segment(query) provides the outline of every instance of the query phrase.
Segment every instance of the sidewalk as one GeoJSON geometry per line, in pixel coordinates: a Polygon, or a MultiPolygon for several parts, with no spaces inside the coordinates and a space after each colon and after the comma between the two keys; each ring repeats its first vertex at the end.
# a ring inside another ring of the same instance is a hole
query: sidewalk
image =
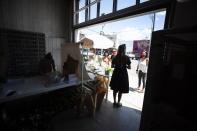
{"type": "MultiPolygon", "coordinates": [[[[131,65],[131,69],[129,71],[128,69],[129,81],[129,85],[130,89],[128,90],[130,90],[128,94],[123,94],[122,98],[121,103],[125,106],[131,107],[139,110],[142,110],[143,101],[144,97],[144,93],[140,93],[134,89],[138,87],[138,77],[136,73],[137,61],[138,60],[132,60],[131,63],[132,61],[131,65]]],[[[113,92],[110,88],[109,86],[108,96],[108,100],[112,102],[113,102],[113,92]]]]}

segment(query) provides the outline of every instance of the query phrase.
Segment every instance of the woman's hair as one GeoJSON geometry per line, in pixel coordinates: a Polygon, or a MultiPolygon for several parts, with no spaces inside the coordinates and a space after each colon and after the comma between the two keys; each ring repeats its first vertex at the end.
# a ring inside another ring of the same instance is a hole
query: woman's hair
{"type": "MultiPolygon", "coordinates": [[[[148,53],[146,51],[142,51],[141,56],[144,52],[146,55],[145,59],[146,58],[148,57],[148,53]]],[[[142,58],[142,56],[139,57],[142,58]]]]}
{"type": "Polygon", "coordinates": [[[125,44],[121,45],[120,45],[117,52],[117,56],[116,56],[118,60],[117,59],[118,62],[118,66],[119,64],[122,68],[122,63],[123,65],[122,61],[123,57],[125,54],[126,48],[125,44]]]}
{"type": "Polygon", "coordinates": [[[125,55],[126,48],[125,44],[121,45],[120,45],[118,49],[117,55],[118,55],[122,56],[125,55]]]}

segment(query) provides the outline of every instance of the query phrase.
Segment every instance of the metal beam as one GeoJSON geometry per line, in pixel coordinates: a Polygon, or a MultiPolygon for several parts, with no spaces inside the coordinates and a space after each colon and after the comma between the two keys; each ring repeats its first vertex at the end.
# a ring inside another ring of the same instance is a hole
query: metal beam
{"type": "Polygon", "coordinates": [[[75,9],[73,8],[76,8],[72,5],[74,5],[74,1],[70,1],[69,3],[70,7],[69,12],[70,10],[69,15],[70,13],[69,18],[70,20],[69,21],[70,25],[69,23],[69,33],[70,35],[68,39],[69,42],[74,42],[75,35],[73,34],[74,30],[73,31],[74,19],[74,13],[73,13],[75,9]]]}
{"type": "Polygon", "coordinates": [[[171,28],[173,26],[174,16],[176,4],[176,1],[174,1],[167,7],[166,12],[166,17],[165,21],[164,28],[171,28]]]}
{"type": "MultiPolygon", "coordinates": [[[[74,13],[72,14],[76,16],[74,16],[75,18],[75,24],[74,22],[75,25],[78,24],[79,20],[79,13],[74,14],[74,13]]],[[[75,0],[75,10],[78,10],[79,8],[79,0],[75,0]]]]}
{"type": "MultiPolygon", "coordinates": [[[[95,19],[89,20],[91,21],[84,22],[74,26],[74,29],[82,28],[88,26],[94,25],[97,24],[111,21],[127,17],[131,17],[147,14],[152,12],[152,13],[156,10],[158,10],[166,8],[170,5],[172,1],[170,0],[150,0],[152,1],[148,1],[135,6],[128,7],[128,8],[117,11],[100,17],[95,19]]],[[[97,16],[98,14],[98,8],[97,10],[97,16]]]]}
{"type": "Polygon", "coordinates": [[[139,5],[140,4],[140,0],[136,0],[136,5],[139,5]]]}
{"type": "Polygon", "coordinates": [[[100,2],[98,2],[97,5],[97,18],[99,18],[100,14],[100,2]]]}
{"type": "Polygon", "coordinates": [[[117,10],[117,0],[113,0],[113,12],[116,12],[117,10]]]}
{"type": "MultiPolygon", "coordinates": [[[[90,12],[88,12],[89,16],[88,14],[88,20],[90,20],[91,12],[91,5],[90,7],[89,5],[88,11],[90,12]]],[[[90,0],[88,2],[88,4],[90,5],[90,0]]]]}
{"type": "Polygon", "coordinates": [[[88,7],[87,9],[86,7],[85,11],[85,21],[88,21],[88,16],[89,14],[88,13],[89,6],[88,6],[89,2],[89,0],[86,0],[85,2],[85,6],[88,7]]]}
{"type": "Polygon", "coordinates": [[[88,8],[93,5],[101,1],[102,0],[95,0],[95,1],[87,5],[86,6],[79,9],[74,12],[75,14],[83,10],[88,8]]]}

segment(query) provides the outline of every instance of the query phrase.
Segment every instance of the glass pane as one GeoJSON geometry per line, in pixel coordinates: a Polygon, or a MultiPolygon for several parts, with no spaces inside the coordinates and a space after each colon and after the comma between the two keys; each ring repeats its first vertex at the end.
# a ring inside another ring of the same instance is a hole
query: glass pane
{"type": "Polygon", "coordinates": [[[117,3],[117,10],[120,10],[126,8],[130,6],[136,5],[136,0],[118,0],[117,3]]]}
{"type": "Polygon", "coordinates": [[[96,18],[97,12],[97,4],[95,4],[91,6],[90,9],[91,13],[90,11],[90,19],[92,19],[96,18]]]}
{"type": "Polygon", "coordinates": [[[165,21],[166,11],[164,11],[156,13],[155,22],[155,26],[154,31],[159,30],[160,30],[164,29],[164,25],[165,21]]]}
{"type": "Polygon", "coordinates": [[[140,3],[142,3],[150,0],[140,0],[140,3]]]}
{"type": "Polygon", "coordinates": [[[91,3],[95,1],[97,0],[90,0],[90,4],[91,3]]]}
{"type": "Polygon", "coordinates": [[[83,10],[79,12],[79,23],[85,22],[85,10],[83,10]]]}
{"type": "Polygon", "coordinates": [[[79,9],[85,6],[85,1],[87,0],[80,0],[79,3],[79,9]]]}
{"type": "Polygon", "coordinates": [[[101,15],[112,13],[113,5],[113,0],[102,0],[100,3],[100,16],[103,16],[101,15]]]}

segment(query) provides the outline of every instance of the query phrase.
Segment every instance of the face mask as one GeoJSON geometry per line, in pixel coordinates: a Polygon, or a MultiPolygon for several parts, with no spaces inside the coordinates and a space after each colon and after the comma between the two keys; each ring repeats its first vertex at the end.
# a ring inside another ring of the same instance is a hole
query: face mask
{"type": "Polygon", "coordinates": [[[144,54],[142,54],[141,57],[144,58],[147,56],[144,54]]]}

